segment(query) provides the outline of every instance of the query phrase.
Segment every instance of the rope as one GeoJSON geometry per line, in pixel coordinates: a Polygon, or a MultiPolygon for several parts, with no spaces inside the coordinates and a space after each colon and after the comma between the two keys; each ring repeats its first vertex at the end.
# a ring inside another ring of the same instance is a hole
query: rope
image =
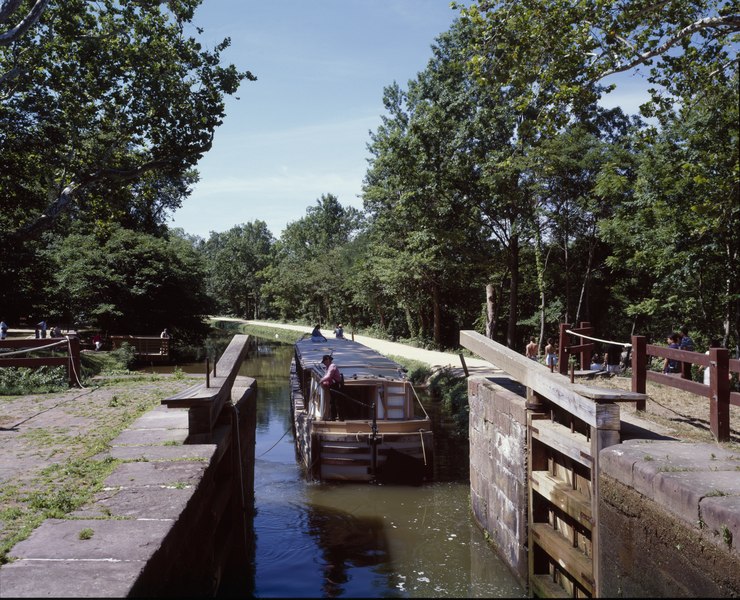
{"type": "Polygon", "coordinates": [[[566,330],[566,333],[579,337],[601,342],[603,343],[622,346],[626,348],[633,345],[630,343],[625,343],[605,340],[584,335],[584,334],[577,333],[570,330],[566,330]]]}
{"type": "Polygon", "coordinates": [[[419,404],[426,418],[429,419],[429,416],[426,411],[417,394],[415,388],[411,384],[411,388],[417,401],[419,404]]]}
{"type": "Polygon", "coordinates": [[[289,431],[291,431],[292,427],[289,427],[284,433],[270,448],[258,456],[260,457],[264,456],[267,453],[273,449],[285,436],[289,431]]]}
{"type": "Polygon", "coordinates": [[[19,354],[27,354],[38,350],[42,350],[58,346],[69,342],[68,338],[43,346],[23,349],[15,351],[5,352],[1,352],[0,356],[4,357],[19,354]]]}
{"type": "Polygon", "coordinates": [[[67,339],[69,359],[70,367],[73,374],[74,374],[75,380],[81,389],[85,389],[83,385],[80,380],[79,375],[75,368],[75,362],[72,355],[71,342],[69,336],[67,339]]]}
{"type": "Polygon", "coordinates": [[[424,430],[422,429],[419,430],[420,436],[422,449],[424,460],[424,464],[426,467],[427,463],[424,441],[424,436],[423,438],[424,430]]]}

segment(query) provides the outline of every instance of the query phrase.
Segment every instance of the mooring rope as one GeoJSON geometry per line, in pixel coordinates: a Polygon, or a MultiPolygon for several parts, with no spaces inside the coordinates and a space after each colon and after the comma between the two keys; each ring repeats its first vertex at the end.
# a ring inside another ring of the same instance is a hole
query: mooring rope
{"type": "Polygon", "coordinates": [[[577,333],[571,330],[566,330],[566,333],[579,337],[584,338],[595,341],[598,341],[607,344],[616,345],[624,347],[630,347],[633,345],[630,343],[625,343],[606,340],[601,339],[588,336],[583,334],[577,333]]]}
{"type": "Polygon", "coordinates": [[[73,358],[71,345],[71,341],[69,337],[67,337],[68,350],[69,358],[69,362],[71,367],[71,371],[74,375],[75,379],[77,383],[81,389],[85,389],[80,380],[80,378],[75,367],[75,362],[73,358]]]}
{"type": "Polygon", "coordinates": [[[424,430],[422,429],[419,430],[420,436],[422,449],[424,461],[424,465],[427,466],[427,462],[425,450],[424,437],[423,438],[424,430]]]}

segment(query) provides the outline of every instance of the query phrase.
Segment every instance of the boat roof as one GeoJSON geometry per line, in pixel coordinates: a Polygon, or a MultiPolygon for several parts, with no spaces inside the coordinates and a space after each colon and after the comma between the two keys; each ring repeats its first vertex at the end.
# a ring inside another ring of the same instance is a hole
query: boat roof
{"type": "Polygon", "coordinates": [[[345,381],[353,379],[374,379],[405,380],[406,376],[401,365],[370,348],[352,340],[340,338],[328,338],[315,341],[310,338],[305,338],[297,341],[295,345],[297,357],[303,368],[315,368],[319,374],[323,374],[324,368],[321,362],[324,355],[328,354],[332,356],[341,374],[344,375],[345,381]]]}

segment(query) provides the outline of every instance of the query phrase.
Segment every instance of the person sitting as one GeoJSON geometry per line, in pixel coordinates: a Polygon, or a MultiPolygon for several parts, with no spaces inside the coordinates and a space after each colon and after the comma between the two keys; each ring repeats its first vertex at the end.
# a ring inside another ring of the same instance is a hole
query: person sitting
{"type": "Polygon", "coordinates": [[[311,340],[314,342],[318,342],[327,341],[325,337],[320,331],[320,326],[318,323],[313,329],[311,335],[311,340]]]}
{"type": "Polygon", "coordinates": [[[337,400],[333,391],[337,389],[341,386],[342,377],[338,368],[333,362],[333,357],[330,355],[324,355],[322,358],[322,363],[325,367],[326,371],[320,382],[321,386],[330,394],[330,420],[336,421],[338,417],[337,404],[337,400]]]}
{"type": "Polygon", "coordinates": [[[598,371],[602,370],[603,366],[601,358],[598,353],[594,353],[592,357],[591,363],[590,366],[590,370],[597,371],[598,371]]]}

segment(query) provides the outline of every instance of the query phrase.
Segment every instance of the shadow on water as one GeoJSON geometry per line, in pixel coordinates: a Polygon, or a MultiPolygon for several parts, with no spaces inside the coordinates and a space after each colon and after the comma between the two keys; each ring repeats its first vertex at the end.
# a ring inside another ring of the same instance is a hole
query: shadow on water
{"type": "MultiPolygon", "coordinates": [[[[421,485],[384,485],[306,482],[296,460],[291,426],[289,376],[293,346],[258,337],[240,373],[257,379],[257,422],[255,449],[255,477],[254,562],[244,568],[254,573],[253,586],[221,588],[219,597],[386,597],[409,598],[449,597],[470,598],[527,597],[507,567],[498,558],[471,517],[467,441],[454,434],[454,423],[439,404],[419,394],[435,426],[434,482],[421,485]]],[[[204,374],[204,364],[179,365],[182,371],[204,374]]],[[[233,576],[226,581],[239,581],[233,576]]]]}

